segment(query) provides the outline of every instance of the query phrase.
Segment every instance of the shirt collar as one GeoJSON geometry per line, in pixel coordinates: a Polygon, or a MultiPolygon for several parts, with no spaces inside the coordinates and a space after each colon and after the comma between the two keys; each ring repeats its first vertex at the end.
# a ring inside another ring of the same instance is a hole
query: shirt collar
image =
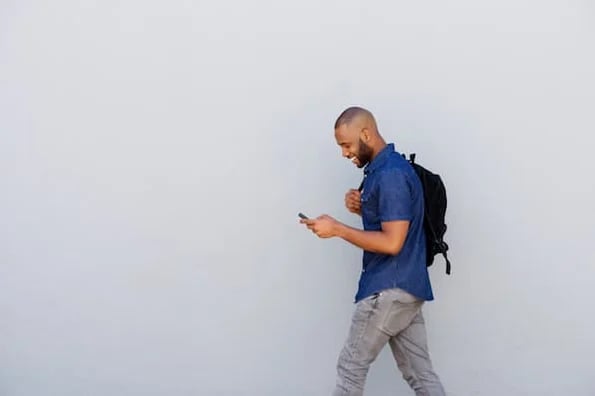
{"type": "Polygon", "coordinates": [[[377,154],[372,161],[365,166],[364,170],[364,174],[368,174],[376,170],[381,167],[395,150],[394,143],[389,143],[377,154]]]}

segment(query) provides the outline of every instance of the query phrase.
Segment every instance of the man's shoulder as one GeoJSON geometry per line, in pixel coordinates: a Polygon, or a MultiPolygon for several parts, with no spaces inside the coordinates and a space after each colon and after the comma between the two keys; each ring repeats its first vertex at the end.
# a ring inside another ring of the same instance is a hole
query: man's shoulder
{"type": "Polygon", "coordinates": [[[414,197],[421,195],[422,190],[422,186],[418,176],[412,165],[404,158],[400,154],[396,153],[391,155],[390,159],[378,170],[377,175],[379,182],[377,185],[380,188],[385,188],[389,186],[392,188],[400,186],[409,190],[414,197]]]}
{"type": "Polygon", "coordinates": [[[387,177],[391,176],[396,177],[401,177],[410,183],[412,176],[416,176],[415,171],[409,161],[402,157],[398,152],[394,152],[385,163],[383,167],[378,172],[380,176],[387,177]]]}

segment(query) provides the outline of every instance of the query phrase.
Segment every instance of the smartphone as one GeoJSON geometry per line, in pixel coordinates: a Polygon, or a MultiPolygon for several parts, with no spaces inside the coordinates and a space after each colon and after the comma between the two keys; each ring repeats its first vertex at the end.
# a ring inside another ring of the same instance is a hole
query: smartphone
{"type": "Polygon", "coordinates": [[[298,212],[298,216],[303,219],[309,219],[307,216],[300,212],[299,214],[298,212]]]}

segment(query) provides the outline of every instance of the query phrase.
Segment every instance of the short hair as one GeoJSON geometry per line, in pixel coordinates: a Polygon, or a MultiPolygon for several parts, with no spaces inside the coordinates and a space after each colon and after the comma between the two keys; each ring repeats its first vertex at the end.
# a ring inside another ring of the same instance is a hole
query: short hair
{"type": "Polygon", "coordinates": [[[349,107],[342,112],[337,119],[334,126],[334,130],[345,124],[349,125],[354,119],[358,117],[363,115],[368,117],[373,120],[374,118],[371,112],[361,107],[355,106],[351,106],[353,107],[349,107]]]}

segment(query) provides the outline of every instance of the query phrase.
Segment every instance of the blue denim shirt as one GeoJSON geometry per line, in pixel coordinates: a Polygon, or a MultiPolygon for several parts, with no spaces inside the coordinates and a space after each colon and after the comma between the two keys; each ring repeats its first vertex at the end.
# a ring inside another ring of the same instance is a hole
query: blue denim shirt
{"type": "Polygon", "coordinates": [[[433,294],[426,265],[426,247],[423,227],[424,205],[423,191],[420,180],[408,161],[395,151],[394,144],[390,143],[363,169],[365,175],[361,197],[361,211],[364,229],[370,231],[380,231],[382,222],[401,220],[410,220],[409,229],[401,251],[396,255],[379,254],[367,251],[363,252],[363,264],[357,293],[355,297],[355,302],[385,289],[398,287],[423,300],[433,300],[433,294]]]}

